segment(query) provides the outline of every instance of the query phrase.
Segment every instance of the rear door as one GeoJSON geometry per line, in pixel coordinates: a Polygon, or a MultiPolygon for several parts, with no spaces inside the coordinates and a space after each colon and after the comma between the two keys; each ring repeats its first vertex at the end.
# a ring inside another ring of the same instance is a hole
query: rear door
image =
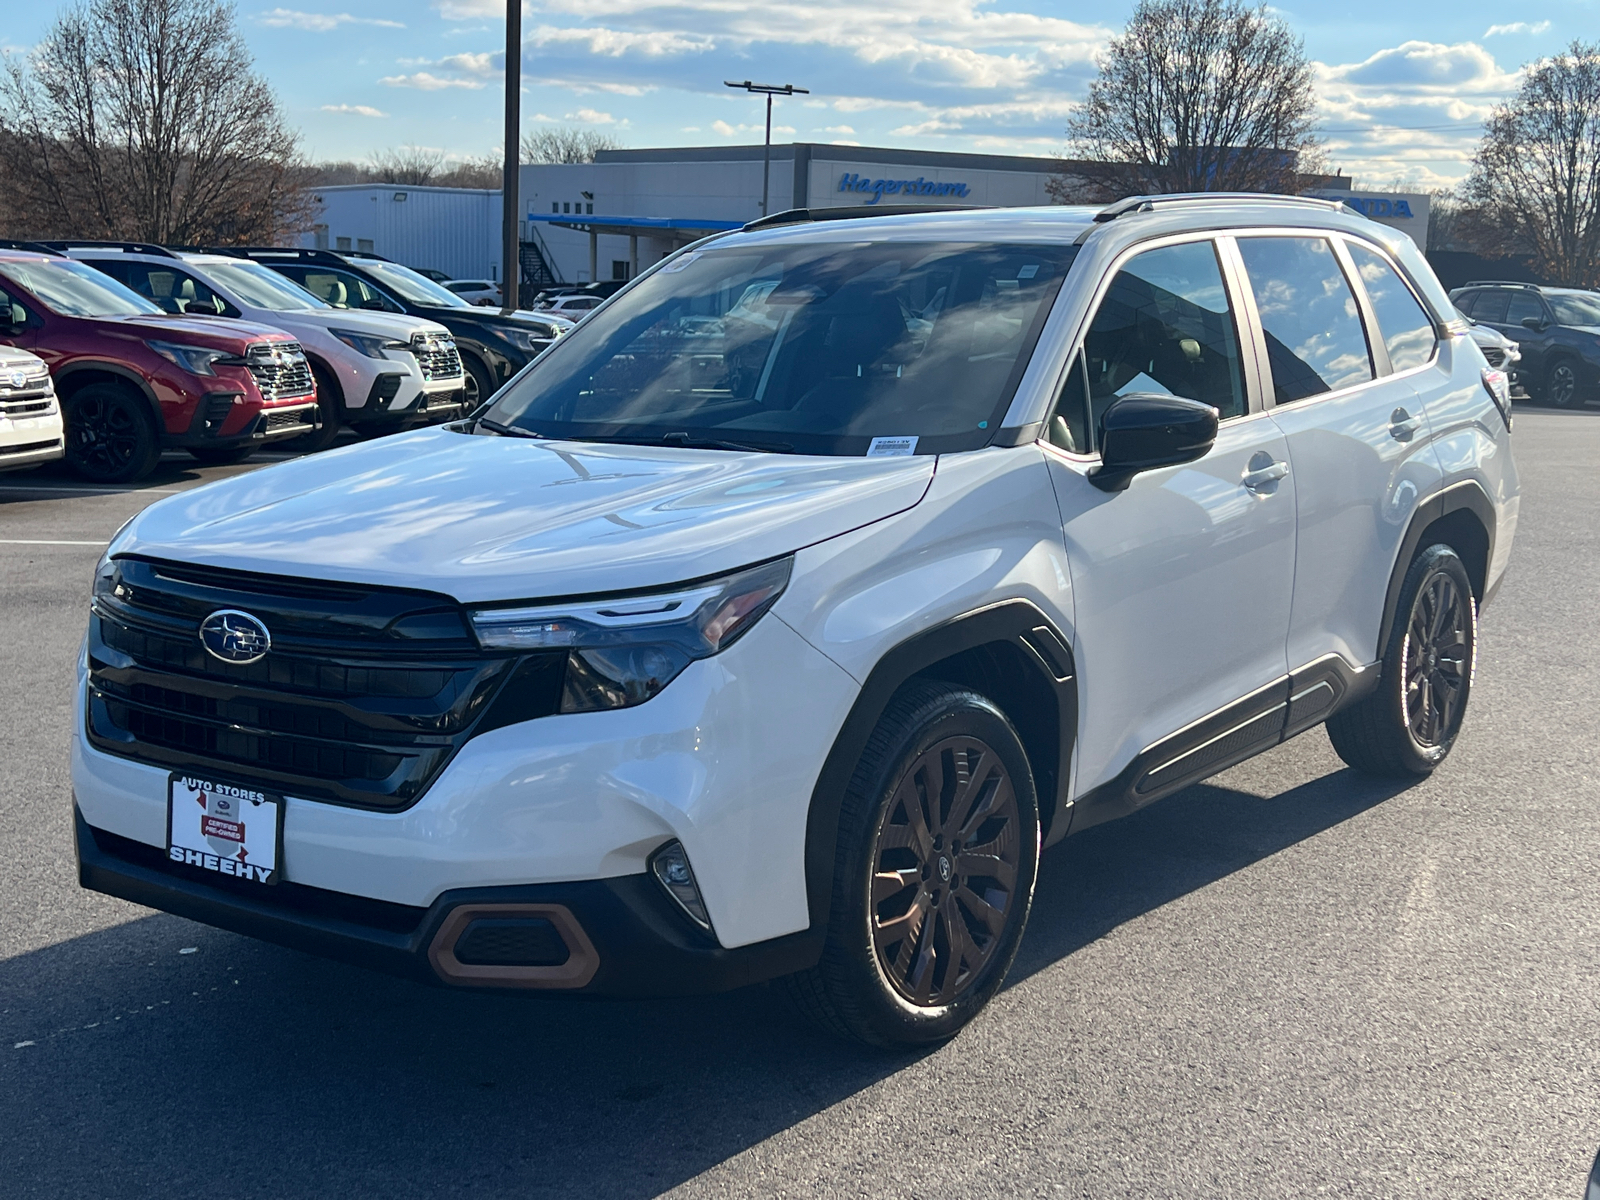
{"type": "Polygon", "coordinates": [[[1248,282],[1248,303],[1256,315],[1272,414],[1287,438],[1296,491],[1298,536],[1286,659],[1297,678],[1291,704],[1290,733],[1319,721],[1342,691],[1350,669],[1365,668],[1380,656],[1377,643],[1391,570],[1418,498],[1433,492],[1441,473],[1429,442],[1428,414],[1412,382],[1437,356],[1431,320],[1418,329],[1404,324],[1400,301],[1416,304],[1413,296],[1383,296],[1393,324],[1389,344],[1379,335],[1366,291],[1355,283],[1360,269],[1391,268],[1383,256],[1363,250],[1366,266],[1358,267],[1340,237],[1296,230],[1238,236],[1234,244],[1248,282]]]}
{"type": "Polygon", "coordinates": [[[1117,795],[1142,803],[1278,740],[1284,720],[1284,651],[1293,582],[1295,508],[1286,441],[1253,392],[1254,373],[1228,272],[1210,236],[1195,235],[1135,252],[1118,266],[1099,300],[1083,341],[1071,362],[1044,444],[1062,515],[1074,600],[1077,665],[1083,685],[1075,795],[1131,772],[1117,795]],[[1216,445],[1199,461],[1138,474],[1123,492],[1103,493],[1092,485],[1100,418],[1119,395],[1161,391],[1213,404],[1221,417],[1216,445]]]}

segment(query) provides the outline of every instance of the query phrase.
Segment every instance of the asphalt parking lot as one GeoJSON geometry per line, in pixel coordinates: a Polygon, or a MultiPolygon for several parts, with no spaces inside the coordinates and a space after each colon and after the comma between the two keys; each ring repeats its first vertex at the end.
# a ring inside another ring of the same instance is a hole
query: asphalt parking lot
{"type": "Polygon", "coordinates": [[[1600,1136],[1600,703],[1600,413],[1520,409],[1515,437],[1525,496],[1511,576],[1482,621],[1477,684],[1461,745],[1435,778],[1405,789],[1344,770],[1320,729],[1136,815],[1072,839],[1045,855],[1032,924],[1008,986],[969,1032],[932,1054],[890,1057],[839,1044],[797,1022],[765,987],[708,999],[648,1003],[578,1002],[454,993],[374,976],[78,890],[72,860],[67,756],[70,677],[97,548],[137,508],[240,467],[202,470],[176,455],[136,490],[80,487],[62,473],[0,476],[0,689],[7,726],[0,756],[0,1192],[7,1196],[437,1197],[814,1195],[1148,1197],[1578,1197],[1600,1136]]]}

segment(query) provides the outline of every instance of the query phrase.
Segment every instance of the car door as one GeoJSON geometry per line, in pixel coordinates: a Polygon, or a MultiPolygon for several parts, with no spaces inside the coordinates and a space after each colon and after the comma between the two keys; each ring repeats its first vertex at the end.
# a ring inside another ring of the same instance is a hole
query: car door
{"type": "Polygon", "coordinates": [[[1260,349],[1273,415],[1286,436],[1296,487],[1298,538],[1286,658],[1295,677],[1290,733],[1319,721],[1351,682],[1351,673],[1367,667],[1381,657],[1377,643],[1390,576],[1402,539],[1420,498],[1436,489],[1440,473],[1429,439],[1427,412],[1412,382],[1435,359],[1437,344],[1432,325],[1385,257],[1369,247],[1358,247],[1359,264],[1339,237],[1300,230],[1238,237],[1233,242],[1248,284],[1246,302],[1263,343],[1260,349]],[[1382,336],[1368,336],[1379,307],[1388,321],[1382,336]],[[1353,284],[1359,274],[1372,280],[1372,304],[1366,290],[1353,284]]]}
{"type": "Polygon", "coordinates": [[[1287,442],[1254,394],[1247,342],[1240,331],[1234,291],[1212,238],[1198,235],[1137,250],[1120,263],[1108,281],[1069,368],[1044,443],[1061,512],[1074,598],[1076,654],[1082,689],[1075,797],[1112,783],[1100,798],[1121,807],[1151,800],[1277,740],[1284,720],[1284,651],[1293,583],[1295,481],[1287,473],[1287,442]],[[1213,449],[1196,462],[1139,473],[1122,492],[1102,492],[1091,483],[1100,419],[1116,398],[1135,392],[1168,392],[1214,405],[1221,419],[1213,449]]]}

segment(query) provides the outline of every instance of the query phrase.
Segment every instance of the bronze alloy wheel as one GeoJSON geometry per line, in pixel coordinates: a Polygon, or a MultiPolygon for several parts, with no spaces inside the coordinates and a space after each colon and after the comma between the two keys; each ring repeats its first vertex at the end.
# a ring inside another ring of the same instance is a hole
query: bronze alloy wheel
{"type": "Polygon", "coordinates": [[[893,791],[874,839],[868,915],[878,967],[900,997],[922,1009],[952,1004],[980,977],[1001,942],[1015,896],[1022,853],[1021,817],[1012,778],[995,750],[974,736],[955,736],[934,743],[914,759],[893,791]]]}
{"type": "Polygon", "coordinates": [[[1459,727],[1472,669],[1469,629],[1472,619],[1470,595],[1450,576],[1441,572],[1429,578],[1414,600],[1403,646],[1405,719],[1411,735],[1422,748],[1446,744],[1459,727]]]}

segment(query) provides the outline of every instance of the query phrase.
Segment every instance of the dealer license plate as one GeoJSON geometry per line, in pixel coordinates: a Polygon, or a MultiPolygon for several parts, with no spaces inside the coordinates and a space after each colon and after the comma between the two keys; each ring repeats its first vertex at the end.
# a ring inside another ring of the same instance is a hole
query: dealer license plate
{"type": "Polygon", "coordinates": [[[171,861],[262,885],[277,884],[281,857],[284,797],[252,787],[190,774],[175,773],[169,781],[168,855],[171,861]]]}

